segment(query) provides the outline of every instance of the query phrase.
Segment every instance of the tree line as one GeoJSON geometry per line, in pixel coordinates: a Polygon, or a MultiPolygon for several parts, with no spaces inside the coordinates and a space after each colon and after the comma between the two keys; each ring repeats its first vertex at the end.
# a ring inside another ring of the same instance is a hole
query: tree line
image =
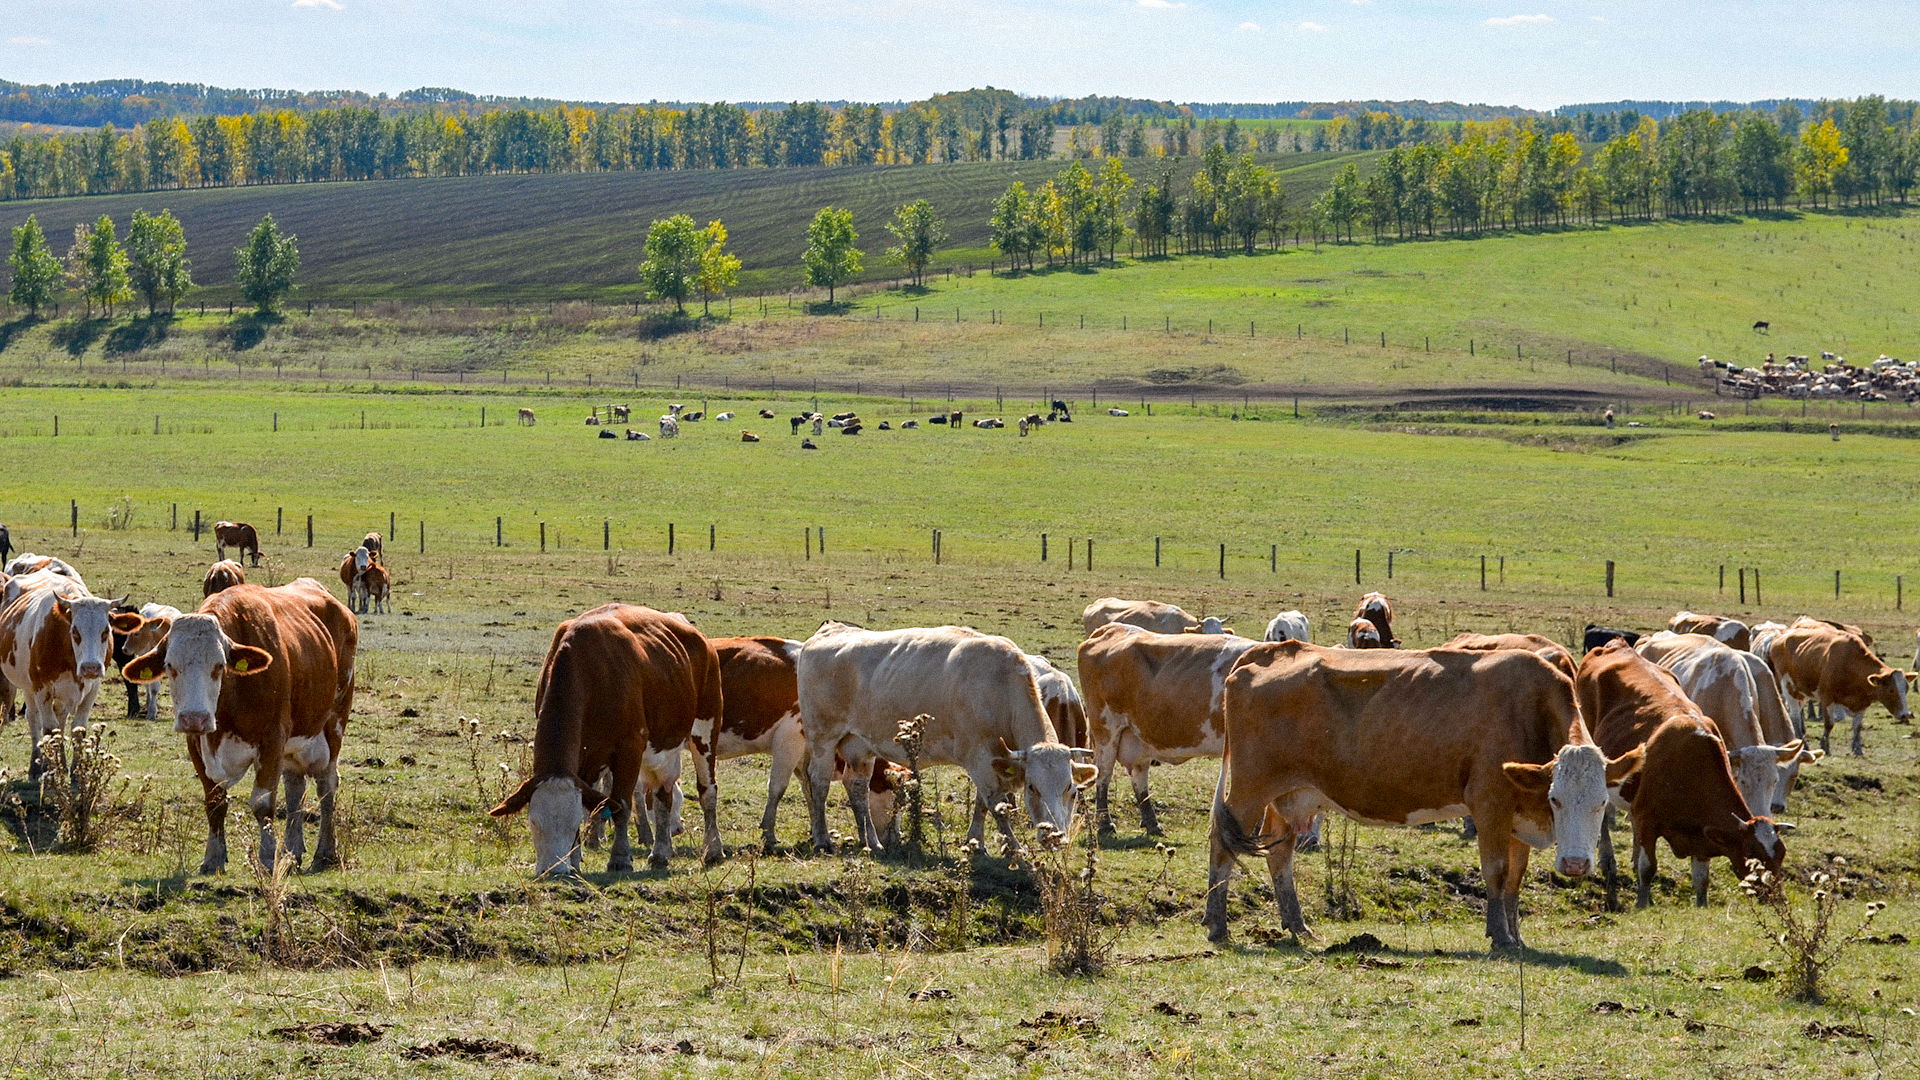
{"type": "MultiPolygon", "coordinates": [[[[139,208],[132,215],[126,241],[122,242],[110,215],[77,224],[64,261],[55,255],[35,215],[11,231],[8,302],[28,308],[29,318],[37,319],[68,290],[81,301],[87,320],[98,310],[101,316],[112,319],[116,306],[139,297],[152,317],[164,309],[168,312],[194,286],[184,227],[168,209],[152,215],[139,208]]],[[[259,315],[270,313],[293,290],[299,259],[296,237],[281,230],[270,214],[262,218],[235,252],[237,286],[259,315]]]]}

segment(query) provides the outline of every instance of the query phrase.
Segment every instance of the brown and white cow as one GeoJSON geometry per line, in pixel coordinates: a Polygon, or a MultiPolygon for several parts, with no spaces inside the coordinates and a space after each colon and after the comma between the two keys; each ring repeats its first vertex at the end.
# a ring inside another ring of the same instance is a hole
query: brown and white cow
{"type": "Polygon", "coordinates": [[[1157,763],[1178,764],[1195,758],[1220,756],[1225,746],[1225,727],[1220,710],[1222,685],[1235,662],[1258,642],[1237,636],[1150,632],[1122,623],[1097,628],[1078,648],[1078,664],[1096,770],[1095,802],[1098,827],[1104,834],[1114,831],[1109,813],[1109,791],[1116,765],[1128,771],[1143,828],[1149,836],[1162,834],[1150,795],[1150,766],[1157,763]]]}
{"type": "Polygon", "coordinates": [[[225,560],[227,547],[234,547],[243,561],[251,556],[251,565],[258,567],[260,560],[260,555],[257,532],[251,524],[240,522],[221,521],[214,524],[213,531],[216,542],[217,560],[225,560]]]}
{"type": "Polygon", "coordinates": [[[372,613],[390,613],[391,574],[385,566],[376,559],[370,563],[361,575],[362,605],[363,614],[370,605],[372,613]]]}
{"type": "Polygon", "coordinates": [[[0,588],[0,606],[12,602],[27,586],[27,578],[37,583],[45,579],[32,576],[43,572],[68,579],[86,588],[85,579],[70,565],[55,557],[24,553],[8,563],[5,569],[4,588],[0,588]]]}
{"type": "Polygon", "coordinates": [[[536,423],[536,415],[533,409],[526,407],[521,407],[518,409],[517,420],[518,424],[522,426],[534,426],[536,423]]]}
{"type": "MultiPolygon", "coordinates": [[[[837,759],[846,762],[850,800],[861,844],[877,850],[879,836],[852,781],[866,776],[874,757],[905,764],[906,752],[897,740],[900,723],[923,714],[934,718],[923,725],[919,753],[921,767],[948,763],[966,769],[982,802],[992,808],[1004,836],[1013,845],[1012,822],[998,808],[1024,787],[1028,811],[1046,843],[1063,842],[1071,831],[1076,788],[1093,779],[1093,766],[1076,759],[1086,751],[1060,743],[1042,700],[1026,655],[1008,639],[957,626],[874,631],[828,620],[804,643],[797,661],[798,693],[810,757],[808,794],[813,843],[821,851],[832,850],[826,823],[826,799],[837,759]]],[[[983,840],[984,821],[977,818],[972,840],[983,840]]]]}
{"type": "MultiPolygon", "coordinates": [[[[120,662],[123,673],[132,660],[156,649],[170,631],[172,622],[183,613],[177,608],[159,603],[146,603],[135,612],[143,619],[140,626],[124,634],[117,634],[116,657],[120,662]]],[[[142,715],[151,722],[158,719],[159,686],[157,682],[142,684],[126,681],[129,698],[128,716],[142,715]]]]}
{"type": "Polygon", "coordinates": [[[1071,747],[1087,747],[1091,736],[1084,699],[1071,677],[1045,657],[1028,653],[1027,658],[1044,706],[1060,740],[1071,747]]]}
{"type": "Polygon", "coordinates": [[[1807,704],[1818,704],[1822,715],[1821,749],[1830,752],[1830,733],[1837,720],[1851,720],[1851,755],[1864,755],[1862,735],[1864,715],[1869,706],[1880,703],[1900,722],[1913,720],[1908,698],[1909,674],[1888,666],[1875,655],[1866,636],[1834,623],[1802,618],[1770,639],[1766,658],[1776,676],[1798,732],[1804,735],[1807,704]]]}
{"type": "Polygon", "coordinates": [[[1732,774],[1748,807],[1770,814],[1782,813],[1801,761],[1819,761],[1825,754],[1805,749],[1802,740],[1790,737],[1790,726],[1766,723],[1769,710],[1783,723],[1786,718],[1770,672],[1749,653],[1704,634],[1662,631],[1641,639],[1635,650],[1672,674],[1682,690],[1713,724],[1726,746],[1732,774]],[[1789,737],[1775,743],[1768,734],[1785,727],[1789,737]]]}
{"type": "Polygon", "coordinates": [[[1670,617],[1667,630],[1676,634],[1699,634],[1724,643],[1736,649],[1749,650],[1752,646],[1752,633],[1748,625],[1740,620],[1724,616],[1701,614],[1683,610],[1670,617]]]}
{"type": "Polygon", "coordinates": [[[1367,620],[1378,630],[1383,647],[1400,648],[1401,640],[1394,635],[1391,623],[1393,611],[1390,599],[1380,592],[1369,592],[1362,597],[1355,611],[1355,618],[1367,620]]]}
{"type": "Polygon", "coordinates": [[[637,605],[605,604],[560,624],[550,645],[536,691],[532,774],[490,814],[499,818],[527,809],[535,848],[537,876],[575,873],[580,859],[580,831],[588,813],[608,805],[615,828],[607,871],[618,874],[633,869],[628,831],[636,788],[643,786],[654,823],[650,865],[664,868],[671,856],[673,793],[681,770],[681,747],[692,744],[699,801],[703,810],[708,861],[723,855],[717,824],[717,794],[713,781],[715,730],[724,711],[718,657],[709,641],[685,619],[637,605]],[[611,771],[611,790],[602,794],[590,784],[605,770],[611,771]]]}
{"type": "Polygon", "coordinates": [[[339,578],[347,588],[347,607],[356,613],[365,613],[368,605],[365,578],[368,570],[374,563],[372,555],[365,547],[358,547],[344,556],[339,568],[339,578]]]}
{"type": "Polygon", "coordinates": [[[371,531],[364,536],[360,546],[367,549],[371,558],[377,562],[381,559],[383,551],[383,535],[377,531],[371,531]]]}
{"type": "Polygon", "coordinates": [[[1516,650],[1534,652],[1555,665],[1571,678],[1577,673],[1577,664],[1572,654],[1566,647],[1551,639],[1539,635],[1512,633],[1493,635],[1463,632],[1443,644],[1443,648],[1462,649],[1478,651],[1516,650]]]}
{"type": "Polygon", "coordinates": [[[249,803],[259,830],[259,861],[269,869],[275,864],[275,780],[283,779],[286,799],[285,851],[297,866],[305,851],[303,803],[308,778],[316,780],[320,819],[312,870],[337,865],[334,822],[339,752],[353,697],[358,628],[352,614],[317,581],[301,578],[275,588],[246,583],[207,597],[195,612],[177,617],[160,645],[123,668],[123,677],[139,684],[168,679],[177,730],[185,734],[188,753],[203,787],[209,834],[200,873],[218,872],[228,861],[225,826],[229,790],[252,770],[254,777],[249,803]]]}
{"type": "Polygon", "coordinates": [[[239,562],[224,559],[211,565],[203,579],[203,598],[232,587],[246,582],[245,570],[239,562]]]}
{"type": "Polygon", "coordinates": [[[1206,922],[1212,941],[1227,936],[1227,889],[1235,855],[1265,855],[1284,924],[1293,934],[1310,934],[1300,909],[1293,873],[1294,847],[1314,816],[1333,810],[1370,825],[1416,825],[1471,814],[1480,826],[1477,839],[1487,892],[1486,931],[1495,949],[1520,948],[1518,895],[1531,847],[1557,846],[1559,872],[1577,877],[1590,871],[1611,786],[1622,784],[1640,764],[1637,752],[1607,760],[1580,723],[1570,679],[1547,660],[1524,650],[1354,651],[1292,641],[1261,644],[1246,652],[1228,676],[1223,693],[1227,748],[1213,806],[1206,922]]]}
{"type": "Polygon", "coordinates": [[[15,598],[0,611],[0,676],[9,708],[15,687],[22,691],[31,744],[29,776],[36,779],[46,770],[40,742],[47,734],[86,726],[112,649],[111,632],[136,630],[142,622],[137,614],[111,611],[113,600],[92,596],[80,582],[48,569],[11,578],[8,584],[15,598]]]}
{"type": "Polygon", "coordinates": [[[1155,601],[1129,600],[1113,597],[1106,597],[1093,601],[1083,610],[1082,621],[1085,633],[1090,636],[1101,627],[1114,622],[1124,623],[1162,634],[1178,634],[1198,630],[1203,622],[1175,605],[1155,601]]]}
{"type": "MultiPolygon", "coordinates": [[[[1771,818],[1752,814],[1733,777],[1726,747],[1714,725],[1686,695],[1673,675],[1617,640],[1584,656],[1575,685],[1580,709],[1602,749],[1616,756],[1640,747],[1645,751],[1639,777],[1619,794],[1632,823],[1638,907],[1649,907],[1659,841],[1665,839],[1677,857],[1692,859],[1695,905],[1705,906],[1710,859],[1727,857],[1737,876],[1745,877],[1750,859],[1778,872],[1784,857],[1784,845],[1771,818]]],[[[1601,856],[1608,909],[1617,909],[1613,848],[1609,837],[1602,843],[1601,856]]]]}
{"type": "Polygon", "coordinates": [[[1378,649],[1390,647],[1376,625],[1370,620],[1363,618],[1354,618],[1349,625],[1345,645],[1349,649],[1378,649]]]}

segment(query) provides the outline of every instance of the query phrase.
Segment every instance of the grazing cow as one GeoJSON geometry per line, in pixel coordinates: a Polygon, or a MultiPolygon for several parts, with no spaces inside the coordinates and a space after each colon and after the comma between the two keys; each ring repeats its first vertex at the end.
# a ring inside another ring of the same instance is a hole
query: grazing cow
{"type": "Polygon", "coordinates": [[[804,438],[800,447],[803,450],[818,450],[817,444],[813,443],[810,438],[804,438]]]}
{"type": "Polygon", "coordinates": [[[825,417],[818,413],[813,413],[811,419],[811,433],[817,435],[824,433],[825,417]]]}
{"type": "Polygon", "coordinates": [[[626,441],[651,441],[651,436],[643,432],[629,428],[625,430],[625,437],[626,441]]]}
{"type": "Polygon", "coordinates": [[[630,405],[622,403],[620,404],[611,404],[608,408],[610,421],[624,423],[630,420],[631,410],[630,405]]]}
{"type": "Polygon", "coordinates": [[[741,432],[740,441],[744,443],[758,443],[762,439],[756,434],[744,429],[741,432]]]}
{"type": "Polygon", "coordinates": [[[128,633],[141,627],[138,614],[112,611],[114,601],[93,596],[84,585],[47,569],[10,580],[16,597],[0,611],[0,681],[10,708],[15,686],[23,692],[30,742],[30,779],[36,779],[46,770],[40,740],[49,733],[86,726],[112,649],[112,631],[128,633]]]}
{"type": "MultiPolygon", "coordinates": [[[[919,754],[920,765],[952,764],[965,768],[982,802],[990,808],[1009,844],[1015,843],[1010,819],[998,809],[1024,787],[1028,811],[1048,845],[1063,842],[1071,831],[1076,787],[1093,779],[1093,766],[1077,759],[1084,751],[1061,743],[1047,714],[1026,656],[1011,641],[963,627],[913,628],[879,632],[829,620],[804,644],[797,661],[799,699],[810,757],[808,794],[813,843],[820,851],[832,850],[826,823],[826,800],[837,760],[844,760],[849,778],[865,777],[875,756],[900,764],[907,756],[897,740],[899,722],[924,714],[934,718],[923,726],[919,754]]],[[[877,849],[880,839],[861,796],[847,785],[860,844],[877,849]]],[[[984,820],[976,816],[975,842],[983,840],[984,820]]]]}
{"type": "Polygon", "coordinates": [[[222,560],[211,565],[203,579],[203,598],[232,587],[246,582],[245,570],[239,563],[232,560],[222,560]]]}
{"type": "Polygon", "coordinates": [[[725,411],[717,414],[714,418],[716,422],[723,422],[732,421],[735,417],[735,412],[731,411],[725,411]]]}
{"type": "Polygon", "coordinates": [[[1675,634],[1700,634],[1741,650],[1749,650],[1752,645],[1751,631],[1747,624],[1739,620],[1723,616],[1699,614],[1683,610],[1671,617],[1667,627],[1668,631],[1675,634]]]}
{"type": "Polygon", "coordinates": [[[1529,651],[1541,656],[1572,678],[1577,674],[1577,664],[1570,650],[1551,639],[1537,635],[1512,633],[1490,635],[1474,633],[1459,633],[1441,647],[1446,648],[1480,651],[1517,650],[1529,651]]]}
{"type": "Polygon", "coordinates": [[[679,420],[671,415],[663,415],[658,418],[658,431],[660,439],[669,439],[677,437],[680,432],[679,420]]]}
{"type": "Polygon", "coordinates": [[[1060,399],[1053,399],[1050,406],[1051,410],[1064,418],[1070,418],[1070,409],[1066,402],[1060,399]]]}
{"type": "Polygon", "coordinates": [[[1388,646],[1374,623],[1364,618],[1356,618],[1350,621],[1345,647],[1349,649],[1380,649],[1388,646]]]}
{"type": "Polygon", "coordinates": [[[800,427],[808,422],[810,418],[806,415],[790,416],[790,434],[798,434],[800,427]]]}
{"type": "Polygon", "coordinates": [[[520,426],[535,426],[536,420],[536,416],[534,410],[526,407],[522,407],[518,409],[517,421],[520,426]]]}
{"type": "Polygon", "coordinates": [[[1121,408],[1109,408],[1106,413],[1112,417],[1126,417],[1130,415],[1129,411],[1121,408]]]}
{"type": "MultiPolygon", "coordinates": [[[[1749,859],[1778,872],[1785,850],[1772,819],[1752,814],[1733,777],[1726,747],[1713,725],[1669,673],[1622,642],[1612,642],[1585,655],[1574,687],[1582,716],[1588,719],[1596,742],[1609,754],[1625,754],[1638,747],[1645,753],[1638,781],[1620,793],[1631,819],[1638,908],[1649,907],[1659,840],[1665,839],[1676,856],[1692,860],[1695,906],[1705,906],[1709,862],[1716,857],[1727,857],[1737,876],[1745,876],[1749,859]]],[[[1608,910],[1618,909],[1612,845],[1608,837],[1600,850],[1608,910]]]]}
{"type": "Polygon", "coordinates": [[[1628,645],[1635,645],[1643,636],[1636,632],[1593,624],[1589,624],[1583,629],[1582,640],[1582,655],[1604,645],[1617,638],[1626,641],[1628,645]]]}
{"type": "MultiPolygon", "coordinates": [[[[135,612],[143,621],[137,629],[124,633],[116,629],[114,636],[114,659],[123,671],[133,659],[156,649],[170,630],[172,622],[182,614],[178,608],[158,603],[146,603],[135,612]]],[[[142,715],[150,722],[158,719],[158,683],[139,684],[122,679],[128,695],[127,717],[142,715]]]]}
{"type": "Polygon", "coordinates": [[[1125,623],[1158,633],[1179,634],[1197,630],[1202,622],[1175,605],[1152,601],[1127,600],[1115,597],[1105,597],[1092,602],[1083,610],[1082,621],[1085,632],[1090,637],[1098,628],[1113,622],[1125,623]]]}
{"type": "Polygon", "coordinates": [[[216,542],[217,559],[226,559],[226,548],[235,547],[243,560],[251,555],[251,565],[258,567],[260,559],[257,531],[249,523],[221,521],[214,524],[213,531],[216,542]]]}
{"type": "Polygon", "coordinates": [[[134,660],[122,673],[134,683],[169,679],[177,731],[187,734],[187,750],[203,787],[209,833],[200,873],[214,873],[226,866],[227,791],[252,769],[255,781],[248,801],[259,829],[258,860],[269,869],[275,865],[275,779],[285,780],[286,852],[297,866],[305,852],[303,802],[308,778],[317,780],[320,820],[312,870],[336,865],[334,809],[340,747],[352,702],[358,629],[354,616],[318,582],[304,577],[274,589],[248,583],[207,598],[194,613],[178,616],[160,646],[134,660]]]}
{"type": "Polygon", "coordinates": [[[1030,425],[1027,419],[1023,418],[1018,420],[1018,435],[1023,438],[1029,435],[1030,425]]]}
{"type": "Polygon", "coordinates": [[[773,410],[766,408],[761,408],[758,412],[760,419],[774,419],[776,415],[773,410]]]}
{"type": "Polygon", "coordinates": [[[1748,807],[1771,815],[1784,812],[1788,794],[1801,761],[1819,761],[1825,754],[1805,750],[1801,739],[1787,738],[1776,744],[1770,741],[1769,728],[1791,734],[1789,725],[1767,723],[1765,698],[1771,697],[1772,711],[1784,722],[1784,710],[1770,673],[1750,654],[1703,634],[1662,631],[1641,640],[1634,650],[1672,674],[1680,687],[1714,726],[1726,746],[1733,777],[1748,807]]]}
{"type": "Polygon", "coordinates": [[[1297,610],[1290,610],[1278,614],[1268,623],[1262,640],[1272,642],[1290,640],[1311,642],[1311,625],[1307,615],[1297,610]]]}
{"type": "Polygon", "coordinates": [[[387,568],[377,560],[372,560],[361,576],[362,614],[370,604],[373,613],[390,613],[391,575],[387,568]]]}
{"type": "Polygon", "coordinates": [[[550,645],[536,691],[533,773],[490,813],[499,818],[527,809],[535,847],[537,876],[575,873],[580,857],[579,834],[588,812],[610,806],[615,830],[607,870],[616,874],[633,869],[628,831],[636,788],[644,791],[653,822],[650,866],[665,867],[671,855],[673,793],[681,770],[681,747],[692,744],[699,801],[703,810],[708,861],[722,857],[713,774],[715,734],[723,708],[718,656],[706,638],[686,620],[638,605],[606,604],[560,624],[550,645]],[[604,795],[589,783],[610,769],[612,786],[604,795]]]}
{"type": "Polygon", "coordinates": [[[1078,648],[1078,666],[1097,773],[1095,792],[1096,817],[1101,833],[1113,832],[1107,800],[1116,765],[1127,769],[1144,831],[1149,835],[1162,834],[1148,788],[1153,763],[1178,764],[1194,758],[1219,756],[1224,749],[1225,727],[1220,715],[1220,690],[1230,668],[1256,641],[1223,635],[1165,634],[1143,631],[1126,624],[1110,624],[1093,631],[1078,648]]]}
{"type": "Polygon", "coordinates": [[[1770,333],[1770,321],[1766,320],[1758,320],[1752,324],[1752,330],[1757,333],[1770,333]]]}
{"type": "Polygon", "coordinates": [[[1391,601],[1384,594],[1377,592],[1369,592],[1363,596],[1355,611],[1355,617],[1371,622],[1377,629],[1384,647],[1400,648],[1401,641],[1393,632],[1391,624],[1393,613],[1391,601]]]}
{"type": "Polygon", "coordinates": [[[1603,412],[1603,421],[1606,428],[1611,429],[1615,428],[1616,424],[1616,415],[1614,410],[1610,407],[1603,412]]]}
{"type": "Polygon", "coordinates": [[[1568,677],[1541,657],[1520,650],[1356,652],[1291,641],[1254,645],[1227,676],[1222,694],[1227,748],[1213,806],[1206,922],[1211,940],[1227,938],[1227,890],[1235,854],[1265,855],[1284,924],[1294,934],[1308,934],[1294,885],[1293,858],[1298,838],[1321,811],[1336,810],[1367,824],[1416,825],[1471,814],[1479,825],[1477,840],[1487,897],[1485,928],[1495,950],[1520,948],[1518,894],[1531,847],[1557,846],[1559,872],[1578,877],[1590,871],[1610,788],[1625,782],[1640,765],[1637,751],[1607,760],[1582,726],[1568,677]]]}
{"type": "Polygon", "coordinates": [[[1836,720],[1851,720],[1851,755],[1864,755],[1862,735],[1865,711],[1873,704],[1882,704],[1900,722],[1912,721],[1908,700],[1909,674],[1884,664],[1871,649],[1869,639],[1839,625],[1803,618],[1771,638],[1766,658],[1774,672],[1793,719],[1796,733],[1805,735],[1807,704],[1817,704],[1822,717],[1821,750],[1830,752],[1830,734],[1836,720]]]}
{"type": "Polygon", "coordinates": [[[371,558],[377,561],[381,558],[383,551],[383,537],[378,531],[371,531],[364,536],[360,546],[365,547],[369,552],[371,558]]]}

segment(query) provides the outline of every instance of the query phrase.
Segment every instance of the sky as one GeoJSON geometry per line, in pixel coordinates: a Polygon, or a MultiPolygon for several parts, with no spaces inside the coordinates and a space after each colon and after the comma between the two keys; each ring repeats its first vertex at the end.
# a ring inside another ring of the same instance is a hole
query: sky
{"type": "Polygon", "coordinates": [[[1906,0],[1586,0],[677,0],[0,0],[0,78],[29,83],[125,78],[286,89],[348,89],[394,93],[426,85],[478,93],[601,101],[912,100],[943,91],[990,85],[1036,95],[1119,95],[1198,103],[1419,98],[1535,107],[1626,98],[1750,100],[1777,97],[1920,96],[1920,4],[1906,0]]]}

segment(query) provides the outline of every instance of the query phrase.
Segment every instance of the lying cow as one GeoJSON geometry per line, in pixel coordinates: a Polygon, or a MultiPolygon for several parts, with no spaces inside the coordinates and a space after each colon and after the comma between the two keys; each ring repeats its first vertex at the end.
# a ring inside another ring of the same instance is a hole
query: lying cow
{"type": "Polygon", "coordinates": [[[1402,641],[1394,634],[1391,622],[1394,613],[1390,599],[1380,592],[1369,592],[1363,596],[1355,611],[1354,618],[1368,620],[1378,631],[1383,647],[1399,648],[1402,641]]]}

